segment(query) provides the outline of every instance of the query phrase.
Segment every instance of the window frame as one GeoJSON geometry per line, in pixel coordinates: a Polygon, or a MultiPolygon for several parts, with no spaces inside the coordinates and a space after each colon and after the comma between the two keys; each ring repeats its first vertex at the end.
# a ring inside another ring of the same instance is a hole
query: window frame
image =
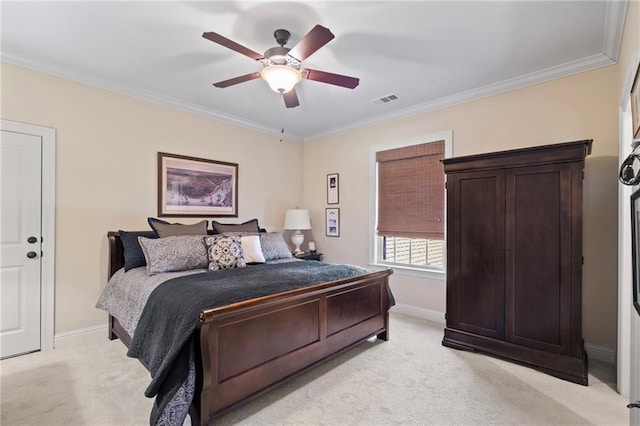
{"type": "Polygon", "coordinates": [[[409,139],[399,140],[371,147],[370,152],[370,171],[369,175],[370,185],[370,204],[369,208],[370,218],[369,235],[370,233],[369,252],[369,266],[375,268],[392,268],[393,270],[403,274],[423,277],[427,277],[444,280],[446,271],[446,266],[447,262],[446,255],[447,246],[446,229],[446,199],[444,204],[445,214],[445,232],[443,262],[443,269],[438,269],[404,264],[386,261],[382,260],[383,241],[383,237],[376,235],[377,213],[378,208],[377,197],[378,183],[376,153],[380,151],[433,142],[444,140],[445,144],[444,158],[449,158],[453,156],[453,131],[446,131],[438,133],[431,134],[409,139]]]}

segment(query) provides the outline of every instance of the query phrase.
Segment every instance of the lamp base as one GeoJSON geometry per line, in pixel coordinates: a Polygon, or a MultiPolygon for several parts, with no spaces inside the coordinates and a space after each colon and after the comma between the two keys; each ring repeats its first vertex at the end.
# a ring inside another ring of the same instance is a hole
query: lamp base
{"type": "Polygon", "coordinates": [[[293,232],[291,236],[291,240],[295,247],[294,252],[292,252],[296,255],[304,252],[300,249],[300,247],[304,241],[304,236],[300,230],[297,230],[293,232]]]}

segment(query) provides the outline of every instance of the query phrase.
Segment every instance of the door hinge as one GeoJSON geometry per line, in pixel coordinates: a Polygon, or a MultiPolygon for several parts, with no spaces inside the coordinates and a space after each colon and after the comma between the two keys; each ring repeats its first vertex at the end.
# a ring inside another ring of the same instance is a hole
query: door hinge
{"type": "Polygon", "coordinates": [[[585,172],[583,168],[582,170],[582,177],[583,181],[585,177],[585,172]]]}
{"type": "Polygon", "coordinates": [[[581,259],[581,264],[584,265],[584,256],[582,256],[581,259]]]}

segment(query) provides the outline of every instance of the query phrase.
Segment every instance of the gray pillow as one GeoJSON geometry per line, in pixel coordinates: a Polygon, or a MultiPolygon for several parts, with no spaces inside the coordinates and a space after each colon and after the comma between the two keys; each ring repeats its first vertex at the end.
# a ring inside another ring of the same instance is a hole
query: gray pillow
{"type": "Polygon", "coordinates": [[[260,236],[263,254],[266,261],[287,258],[291,258],[292,256],[288,246],[285,241],[282,233],[272,232],[274,233],[261,233],[260,236]]]}
{"type": "Polygon", "coordinates": [[[208,264],[207,250],[203,240],[203,236],[194,236],[187,235],[183,236],[172,236],[163,238],[153,239],[142,237],[137,237],[146,260],[146,270],[148,275],[153,275],[159,273],[180,271],[207,268],[208,264]]]}
{"type": "Polygon", "coordinates": [[[225,224],[212,220],[212,227],[215,233],[221,234],[227,232],[247,232],[258,233],[259,231],[258,219],[254,219],[247,221],[240,224],[225,224]]]}
{"type": "Polygon", "coordinates": [[[202,236],[207,235],[207,226],[208,224],[206,220],[193,224],[181,224],[177,223],[173,224],[157,219],[152,218],[148,218],[148,222],[152,229],[155,231],[159,238],[170,237],[168,236],[191,235],[200,235],[202,236]]]}
{"type": "Polygon", "coordinates": [[[243,253],[240,236],[210,236],[204,238],[204,242],[207,248],[208,260],[208,268],[211,272],[223,269],[241,268],[247,266],[243,253]]]}

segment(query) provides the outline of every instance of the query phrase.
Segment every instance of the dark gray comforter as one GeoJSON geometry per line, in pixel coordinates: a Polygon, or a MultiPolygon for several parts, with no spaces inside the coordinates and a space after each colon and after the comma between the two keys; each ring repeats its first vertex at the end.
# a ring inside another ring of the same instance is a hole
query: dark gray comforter
{"type": "Polygon", "coordinates": [[[200,312],[204,310],[322,283],[365,274],[367,270],[356,266],[327,264],[312,261],[250,266],[243,268],[201,273],[171,279],[157,287],[150,295],[139,321],[128,352],[129,357],[138,358],[146,364],[153,378],[144,394],[149,397],[156,397],[150,424],[155,425],[165,406],[187,378],[190,368],[195,358],[195,333],[200,312]]]}

